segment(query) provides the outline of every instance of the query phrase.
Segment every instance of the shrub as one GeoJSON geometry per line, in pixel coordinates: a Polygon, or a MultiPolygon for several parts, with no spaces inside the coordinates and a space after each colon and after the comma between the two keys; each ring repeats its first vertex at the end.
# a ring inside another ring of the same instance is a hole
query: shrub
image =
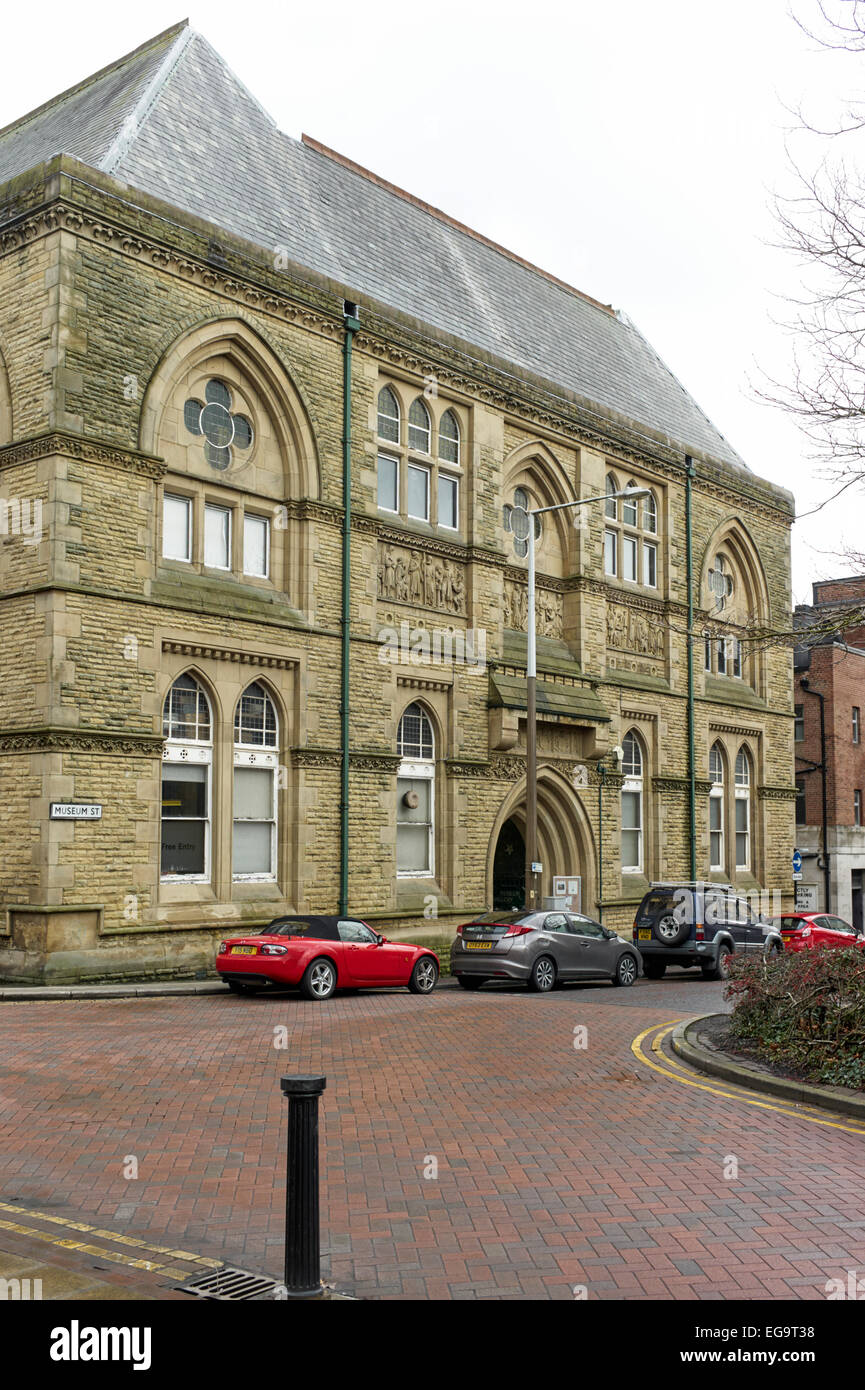
{"type": "Polygon", "coordinates": [[[761,1058],[813,1081],[865,1089],[865,952],[855,946],[841,950],[820,949],[757,959],[733,959],[725,994],[734,1004],[731,1020],[731,1039],[761,1058]]]}

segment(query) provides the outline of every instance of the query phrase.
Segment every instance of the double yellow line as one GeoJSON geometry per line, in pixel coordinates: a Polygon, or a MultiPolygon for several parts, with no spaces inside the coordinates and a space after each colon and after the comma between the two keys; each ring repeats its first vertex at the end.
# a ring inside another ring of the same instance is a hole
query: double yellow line
{"type": "Polygon", "coordinates": [[[865,1125],[853,1121],[843,1122],[827,1118],[825,1110],[794,1102],[773,1102],[757,1098],[753,1092],[730,1083],[719,1086],[695,1079],[695,1073],[675,1057],[663,1051],[663,1044],[676,1026],[684,1020],[676,1019],[666,1023],[653,1025],[639,1034],[631,1043],[631,1051],[640,1062],[666,1078],[711,1094],[797,1119],[850,1133],[865,1135],[865,1125]],[[643,1050],[644,1041],[652,1034],[651,1051],[656,1060],[652,1060],[643,1050]]]}
{"type": "MultiPolygon", "coordinates": [[[[165,1262],[143,1258],[65,1236],[14,1221],[0,1218],[0,1229],[43,1241],[58,1247],[91,1255],[135,1269],[161,1274],[174,1280],[185,1281],[195,1272],[165,1262]]],[[[171,1247],[152,1245],[142,1240],[47,1213],[14,1205],[0,1201],[0,1211],[12,1216],[23,1216],[59,1227],[65,1231],[111,1241],[143,1252],[185,1261],[198,1267],[221,1269],[224,1262],[171,1247]]]]}

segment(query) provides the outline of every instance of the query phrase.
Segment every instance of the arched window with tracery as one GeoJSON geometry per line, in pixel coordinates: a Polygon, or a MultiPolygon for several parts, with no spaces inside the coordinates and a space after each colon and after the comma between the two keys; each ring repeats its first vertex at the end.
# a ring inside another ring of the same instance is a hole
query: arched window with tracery
{"type": "Polygon", "coordinates": [[[642,872],[644,868],[644,756],[639,737],[631,730],[625,737],[622,744],[624,755],[622,765],[623,781],[621,795],[621,811],[622,867],[624,872],[642,872]]]}
{"type": "Polygon", "coordinates": [[[160,873],[164,880],[208,881],[210,877],[213,728],[210,704],[203,688],[190,674],[177,677],[167,694],[163,708],[163,751],[160,873]]]}
{"type": "Polygon", "coordinates": [[[242,693],[235,709],[234,736],[232,875],[236,880],[259,879],[275,879],[277,859],[278,799],[278,744],[279,728],[276,707],[265,687],[260,682],[252,682],[242,693]]]}
{"type": "Polygon", "coordinates": [[[711,785],[709,796],[709,818],[710,866],[711,870],[723,870],[725,866],[724,841],[725,797],[724,762],[720,745],[716,742],[709,752],[709,778],[711,785]]]}
{"type": "Polygon", "coordinates": [[[734,803],[736,858],[736,868],[747,870],[751,868],[751,765],[748,753],[744,747],[739,750],[735,763],[734,782],[734,803]]]}
{"type": "Polygon", "coordinates": [[[432,723],[424,707],[417,701],[407,707],[398,723],[397,752],[401,759],[397,780],[397,873],[405,877],[431,877],[434,873],[435,755],[435,738],[432,723]]]}

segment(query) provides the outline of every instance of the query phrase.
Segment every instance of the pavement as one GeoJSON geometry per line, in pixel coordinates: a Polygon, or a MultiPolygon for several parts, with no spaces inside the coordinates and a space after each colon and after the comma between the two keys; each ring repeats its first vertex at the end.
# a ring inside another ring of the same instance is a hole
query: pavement
{"type": "Polygon", "coordinates": [[[692,1071],[669,1050],[669,1034],[683,1020],[724,1010],[723,987],[695,975],[617,989],[603,985],[565,987],[543,997],[504,985],[470,994],[446,984],[427,999],[382,990],[337,997],[322,1005],[292,996],[235,997],[226,992],[56,999],[0,1007],[0,1277],[7,1277],[3,1252],[43,1261],[142,1297],[185,1297],[165,1269],[217,1262],[276,1277],[282,1267],[286,1108],[278,1081],[286,1073],[320,1072],[328,1078],[321,1105],[323,1277],[348,1295],[378,1299],[825,1299],[827,1282],[861,1266],[865,1203],[861,1180],[865,1126],[748,1094],[692,1071]],[[125,1253],[149,1268],[131,1267],[115,1257],[125,1253]]]}

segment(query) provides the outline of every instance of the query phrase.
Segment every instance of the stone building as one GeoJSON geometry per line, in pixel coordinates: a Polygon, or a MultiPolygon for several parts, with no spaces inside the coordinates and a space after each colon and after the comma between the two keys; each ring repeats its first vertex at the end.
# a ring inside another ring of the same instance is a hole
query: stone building
{"type": "Polygon", "coordinates": [[[789,625],[791,495],[752,473],[627,319],[312,140],[286,137],[203,38],[181,24],[0,132],[0,360],[2,792],[0,971],[6,980],[184,973],[207,968],[220,933],[290,910],[336,910],[341,887],[343,410],[349,400],[351,501],[348,903],[387,932],[446,934],[467,912],[520,899],[525,809],[526,550],[505,528],[513,504],[548,505],[639,486],[651,491],[639,504],[618,497],[545,518],[538,537],[539,833],[545,895],[558,875],[578,879],[583,908],[626,928],[649,880],[689,873],[687,699],[686,456],[693,461],[697,871],[752,887],[788,885],[794,809],[790,654],[747,640],[752,623],[789,625]]]}
{"type": "Polygon", "coordinates": [[[865,874],[865,737],[862,720],[865,704],[865,575],[819,582],[812,584],[812,605],[799,605],[794,612],[794,626],[802,631],[803,641],[794,654],[795,769],[797,790],[796,815],[797,846],[803,856],[802,879],[797,889],[798,904],[805,910],[823,910],[863,928],[863,878],[865,874]],[[825,787],[825,828],[823,816],[825,787]]]}

